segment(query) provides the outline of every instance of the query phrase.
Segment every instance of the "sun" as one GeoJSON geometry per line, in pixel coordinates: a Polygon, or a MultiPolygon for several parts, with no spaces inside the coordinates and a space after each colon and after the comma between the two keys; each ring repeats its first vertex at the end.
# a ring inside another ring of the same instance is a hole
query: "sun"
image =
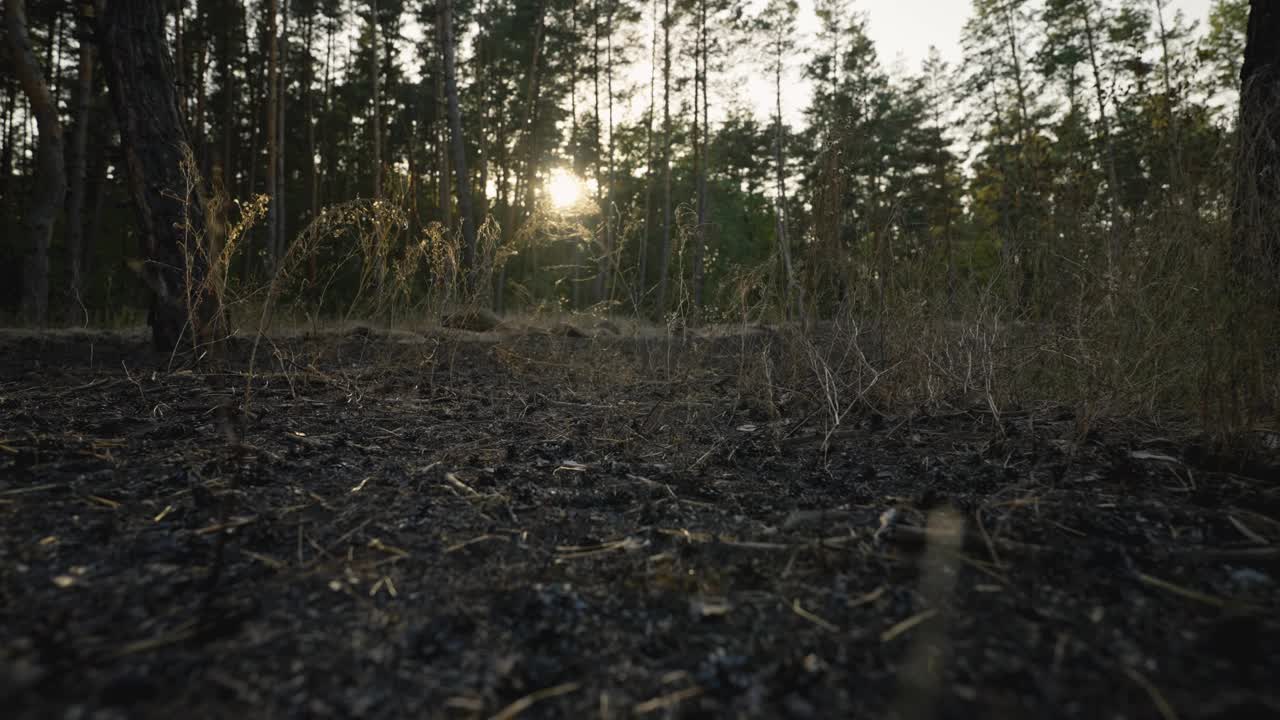
{"type": "Polygon", "coordinates": [[[552,172],[547,184],[547,193],[553,207],[559,211],[567,211],[581,202],[585,193],[585,184],[582,179],[567,169],[557,169],[552,172]]]}

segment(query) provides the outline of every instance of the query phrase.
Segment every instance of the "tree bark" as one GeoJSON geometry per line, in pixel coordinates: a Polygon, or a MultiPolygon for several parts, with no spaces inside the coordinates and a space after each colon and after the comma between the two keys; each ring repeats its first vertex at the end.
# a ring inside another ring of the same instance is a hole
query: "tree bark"
{"type": "Polygon", "coordinates": [[[218,299],[207,281],[208,257],[196,246],[205,229],[205,210],[195,190],[199,178],[191,177],[190,147],[180,110],[172,59],[165,39],[163,5],[152,0],[111,0],[101,21],[101,47],[108,84],[121,135],[129,189],[137,214],[144,262],[138,270],[153,293],[149,321],[157,350],[176,350],[185,337],[197,345],[214,338],[221,315],[218,299]]]}
{"type": "MultiPolygon", "coordinates": [[[[7,76],[4,81],[5,91],[5,105],[3,125],[3,146],[0,150],[0,202],[6,201],[9,197],[12,175],[17,123],[15,116],[17,103],[16,92],[16,83],[11,82],[7,76]]],[[[7,65],[0,65],[0,69],[4,70],[6,76],[10,75],[7,65]]],[[[0,57],[0,62],[7,61],[7,53],[2,53],[0,57]]]]}
{"type": "MultiPolygon", "coordinates": [[[[707,9],[707,0],[699,0],[698,32],[701,60],[701,96],[702,100],[701,137],[697,145],[702,156],[695,161],[699,170],[696,178],[697,226],[693,264],[693,282],[694,308],[700,323],[705,301],[705,258],[707,243],[709,136],[709,106],[708,91],[709,61],[707,9]]],[[[696,119],[699,110],[695,105],[695,133],[698,126],[696,119]]]]}
{"type": "Polygon", "coordinates": [[[104,85],[100,77],[95,83],[90,126],[93,139],[88,143],[88,154],[85,194],[86,217],[81,260],[82,276],[89,277],[93,270],[92,263],[94,252],[102,235],[102,218],[108,199],[110,185],[107,178],[108,155],[116,150],[116,125],[104,85]]]}
{"type": "MultiPolygon", "coordinates": [[[[1099,114],[1099,128],[1102,135],[1104,156],[1102,160],[1107,176],[1110,223],[1107,253],[1109,269],[1114,275],[1114,267],[1120,251],[1119,238],[1122,206],[1116,160],[1116,154],[1110,119],[1108,113],[1102,74],[1095,39],[1095,30],[1091,1],[1084,3],[1081,9],[1081,17],[1084,24],[1086,42],[1090,65],[1094,81],[1095,97],[1099,114]]],[[[1115,282],[1118,278],[1112,277],[1110,281],[1115,282]]]]}
{"type": "Polygon", "coordinates": [[[37,122],[39,137],[33,191],[23,222],[28,247],[23,270],[23,315],[27,322],[42,326],[47,322],[49,286],[49,251],[54,223],[65,196],[66,186],[62,129],[55,101],[38,63],[28,34],[25,2],[21,0],[6,0],[5,17],[11,63],[16,77],[28,99],[37,122]]]}
{"type": "Polygon", "coordinates": [[[68,156],[69,189],[64,233],[69,272],[68,291],[69,299],[68,308],[70,317],[75,317],[83,310],[84,242],[88,134],[94,90],[94,76],[95,56],[91,24],[91,5],[82,5],[79,32],[79,69],[74,95],[74,121],[68,156]]]}
{"type": "Polygon", "coordinates": [[[382,126],[380,74],[381,76],[380,28],[378,18],[378,0],[371,0],[370,24],[372,57],[371,70],[372,104],[371,111],[374,174],[373,181],[374,199],[382,199],[382,126]]]}
{"type": "Polygon", "coordinates": [[[280,42],[276,88],[277,114],[275,147],[276,145],[276,196],[274,204],[275,210],[275,254],[272,260],[277,264],[284,256],[288,247],[287,224],[287,186],[285,136],[286,138],[287,80],[285,76],[289,53],[289,21],[290,5],[289,0],[282,1],[280,42]]]}
{"type": "Polygon", "coordinates": [[[443,12],[437,12],[436,23],[438,52],[435,88],[435,102],[433,110],[433,125],[438,164],[438,177],[437,188],[440,210],[441,222],[446,229],[452,227],[452,193],[450,189],[449,127],[446,109],[448,103],[445,87],[446,65],[445,49],[438,39],[444,37],[443,12]]]}
{"type": "Polygon", "coordinates": [[[1251,0],[1246,49],[1241,72],[1241,102],[1238,150],[1238,171],[1235,203],[1234,264],[1237,271],[1246,276],[1265,275],[1261,278],[1271,292],[1280,287],[1280,5],[1273,0],[1251,0]]]}
{"type": "Polygon", "coordinates": [[[658,29],[657,16],[657,0],[652,0],[651,7],[650,65],[649,82],[649,102],[645,120],[645,156],[646,170],[644,186],[644,221],[643,232],[639,238],[637,275],[634,299],[635,310],[638,314],[648,293],[647,270],[648,241],[651,235],[652,222],[653,188],[655,171],[653,157],[654,122],[656,102],[657,44],[658,29]]]}
{"type": "Polygon", "coordinates": [[[596,200],[600,213],[599,237],[600,241],[596,259],[597,271],[594,279],[593,296],[594,302],[601,303],[604,299],[608,252],[608,214],[604,204],[604,184],[600,76],[600,45],[602,26],[600,0],[594,0],[591,11],[592,25],[592,50],[591,71],[592,79],[594,124],[592,138],[594,162],[593,170],[596,181],[596,200]]]}
{"type": "Polygon", "coordinates": [[[223,94],[222,121],[223,144],[221,164],[224,176],[228,186],[234,188],[237,172],[233,164],[233,149],[238,135],[235,117],[235,106],[236,88],[233,70],[234,32],[236,25],[236,0],[224,0],[221,6],[225,14],[223,18],[224,26],[220,39],[220,80],[223,94]]]}
{"type": "Polygon", "coordinates": [[[469,292],[475,289],[476,275],[476,233],[472,211],[472,202],[457,84],[453,33],[452,0],[440,0],[442,35],[441,39],[445,62],[445,78],[453,162],[456,179],[459,212],[462,221],[464,242],[463,253],[463,265],[466,288],[469,292]]]}
{"type": "Polygon", "coordinates": [[[664,177],[663,204],[663,233],[656,304],[657,315],[659,320],[665,319],[667,308],[667,294],[672,248],[672,224],[673,220],[672,205],[671,134],[672,129],[670,99],[671,81],[670,0],[663,0],[663,55],[662,64],[664,104],[662,155],[664,177]]]}
{"type": "Polygon", "coordinates": [[[267,261],[269,269],[274,270],[278,257],[278,205],[279,105],[279,34],[277,26],[279,0],[268,0],[265,32],[268,46],[266,141],[267,147],[266,193],[269,198],[267,217],[267,261]]]}
{"type": "Polygon", "coordinates": [[[609,140],[607,152],[608,191],[605,195],[604,211],[606,216],[605,235],[608,258],[607,275],[605,283],[607,295],[604,300],[612,301],[614,293],[614,279],[619,260],[619,253],[614,221],[615,205],[615,194],[617,182],[615,155],[614,78],[614,50],[613,46],[614,26],[614,12],[617,6],[617,0],[610,0],[607,24],[609,32],[606,38],[606,85],[608,136],[609,140]]]}

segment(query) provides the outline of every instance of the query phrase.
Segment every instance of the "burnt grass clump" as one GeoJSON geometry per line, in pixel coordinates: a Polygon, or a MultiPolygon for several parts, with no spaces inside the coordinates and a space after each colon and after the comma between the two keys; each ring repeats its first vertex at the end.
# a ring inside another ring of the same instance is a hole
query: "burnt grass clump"
{"type": "Polygon", "coordinates": [[[152,352],[141,333],[0,333],[0,706],[10,718],[333,717],[1280,718],[1280,486],[1275,462],[1263,453],[1242,464],[1222,461],[1192,436],[1137,421],[1081,424],[1062,407],[992,410],[980,404],[898,417],[859,409],[828,437],[818,396],[780,376],[762,401],[745,376],[744,347],[767,348],[777,337],[585,337],[532,333],[357,331],[264,338],[251,376],[247,341],[198,366],[152,352]]]}

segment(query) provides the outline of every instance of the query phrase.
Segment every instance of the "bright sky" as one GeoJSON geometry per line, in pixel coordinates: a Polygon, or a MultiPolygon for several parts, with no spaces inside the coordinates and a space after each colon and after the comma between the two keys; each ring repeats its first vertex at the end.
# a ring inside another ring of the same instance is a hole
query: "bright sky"
{"type": "MultiPolygon", "coordinates": [[[[889,68],[898,60],[905,62],[906,69],[916,71],[927,55],[930,46],[937,46],[947,60],[953,62],[958,61],[961,55],[960,40],[961,31],[970,14],[971,4],[968,0],[854,0],[854,10],[868,16],[870,34],[875,42],[882,61],[889,68]]],[[[1181,10],[1188,20],[1203,23],[1207,19],[1211,0],[1169,0],[1167,7],[1170,13],[1181,10]]],[[[811,32],[818,27],[812,12],[812,0],[799,0],[803,16],[802,27],[811,32]]]]}
{"type": "MultiPolygon", "coordinates": [[[[852,0],[853,10],[867,17],[869,34],[876,44],[882,66],[889,70],[910,73],[918,72],[931,47],[936,45],[945,60],[953,66],[962,60],[961,37],[963,27],[971,13],[971,0],[852,0]]],[[[749,102],[763,119],[773,113],[773,79],[763,77],[759,68],[740,68],[738,77],[730,79],[721,87],[751,96],[749,102]]],[[[793,124],[802,121],[804,107],[808,102],[808,89],[800,74],[800,66],[807,56],[800,53],[793,64],[784,92],[784,113],[793,124]]],[[[1177,10],[1182,12],[1187,20],[1205,25],[1212,0],[1166,0],[1167,22],[1177,10]]],[[[813,8],[813,0],[798,0],[800,10],[799,25],[802,46],[811,46],[819,27],[813,8]]],[[[756,0],[755,7],[763,7],[763,0],[756,0]]]]}

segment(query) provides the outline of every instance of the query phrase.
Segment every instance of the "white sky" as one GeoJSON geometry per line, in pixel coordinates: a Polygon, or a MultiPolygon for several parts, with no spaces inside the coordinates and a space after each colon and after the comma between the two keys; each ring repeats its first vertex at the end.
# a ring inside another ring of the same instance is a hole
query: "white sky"
{"type": "MultiPolygon", "coordinates": [[[[854,0],[854,10],[868,16],[870,34],[886,67],[892,67],[897,60],[903,60],[907,69],[916,70],[927,55],[930,45],[937,46],[946,60],[954,62],[960,59],[960,35],[964,24],[970,16],[971,4],[968,0],[854,0]]],[[[1202,24],[1207,18],[1211,0],[1169,0],[1166,6],[1170,14],[1181,9],[1188,21],[1198,21],[1202,24]]],[[[809,33],[818,27],[812,11],[812,0],[799,0],[803,18],[802,27],[809,33]]]]}
{"type": "MultiPolygon", "coordinates": [[[[917,73],[932,46],[936,46],[945,60],[953,67],[962,60],[961,37],[963,27],[971,14],[971,0],[852,0],[852,10],[866,16],[868,33],[875,43],[882,66],[892,72],[917,73]]],[[[726,78],[719,91],[753,105],[761,119],[771,116],[773,108],[773,87],[771,78],[764,78],[759,68],[741,68],[736,77],[726,78]]],[[[801,77],[800,68],[807,60],[808,54],[802,50],[797,56],[784,89],[784,113],[790,123],[800,123],[809,98],[808,86],[801,77]]],[[[1212,0],[1166,0],[1166,21],[1171,21],[1174,12],[1181,11],[1187,20],[1204,26],[1212,0]]],[[[811,47],[819,27],[813,8],[813,0],[798,0],[800,13],[798,25],[801,47],[811,47]]],[[[763,6],[765,0],[754,0],[753,10],[763,6]]],[[[713,105],[717,99],[714,87],[711,92],[713,105]]]]}

